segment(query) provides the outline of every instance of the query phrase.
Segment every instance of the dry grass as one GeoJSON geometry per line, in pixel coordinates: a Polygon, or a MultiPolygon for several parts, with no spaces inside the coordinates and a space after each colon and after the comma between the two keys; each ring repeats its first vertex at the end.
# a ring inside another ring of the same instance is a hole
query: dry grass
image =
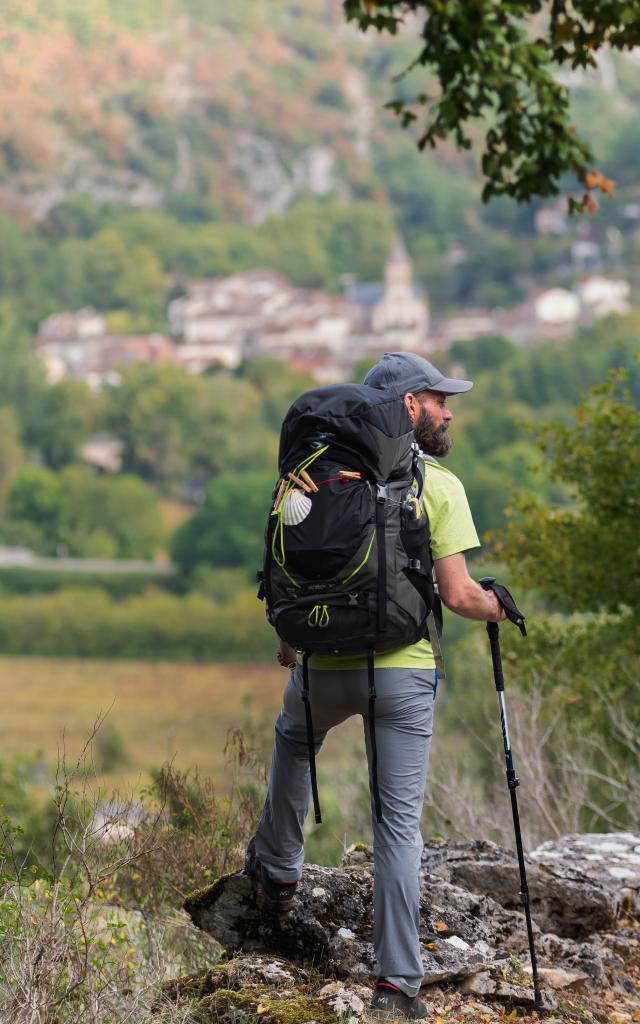
{"type": "Polygon", "coordinates": [[[44,762],[55,763],[63,733],[68,757],[72,760],[81,750],[99,712],[108,712],[108,725],[119,733],[129,762],[118,769],[116,781],[120,785],[135,784],[141,773],[147,782],[147,771],[173,758],[176,767],[186,769],[196,766],[219,786],[226,782],[227,769],[223,752],[227,731],[243,721],[248,694],[254,717],[271,726],[280,704],[287,673],[276,665],[189,664],[34,658],[0,658],[0,748],[3,760],[41,750],[44,762]]]}

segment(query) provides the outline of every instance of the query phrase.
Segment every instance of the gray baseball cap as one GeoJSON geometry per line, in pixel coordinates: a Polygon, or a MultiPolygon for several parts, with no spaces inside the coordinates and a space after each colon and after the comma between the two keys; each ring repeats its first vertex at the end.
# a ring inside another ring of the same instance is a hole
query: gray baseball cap
{"type": "Polygon", "coordinates": [[[424,358],[412,352],[392,352],[384,355],[368,372],[363,382],[367,386],[383,390],[392,390],[400,396],[408,392],[415,393],[425,390],[435,391],[448,395],[466,392],[473,387],[473,382],[461,379],[447,378],[434,366],[424,358]]]}

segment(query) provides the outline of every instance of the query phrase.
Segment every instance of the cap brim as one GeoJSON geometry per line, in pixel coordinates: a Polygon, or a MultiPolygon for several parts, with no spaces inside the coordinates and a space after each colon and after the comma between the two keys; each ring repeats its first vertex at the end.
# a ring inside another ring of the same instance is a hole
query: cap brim
{"type": "Polygon", "coordinates": [[[444,378],[436,384],[432,386],[432,390],[437,391],[446,395],[452,395],[469,391],[473,386],[473,382],[467,380],[448,378],[444,378]]]}

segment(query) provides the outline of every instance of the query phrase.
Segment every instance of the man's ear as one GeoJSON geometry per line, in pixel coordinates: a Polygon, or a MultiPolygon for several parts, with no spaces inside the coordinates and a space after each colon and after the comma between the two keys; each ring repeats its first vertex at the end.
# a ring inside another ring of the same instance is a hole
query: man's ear
{"type": "Polygon", "coordinates": [[[414,395],[409,392],[404,395],[404,402],[413,423],[417,412],[417,402],[414,395]]]}

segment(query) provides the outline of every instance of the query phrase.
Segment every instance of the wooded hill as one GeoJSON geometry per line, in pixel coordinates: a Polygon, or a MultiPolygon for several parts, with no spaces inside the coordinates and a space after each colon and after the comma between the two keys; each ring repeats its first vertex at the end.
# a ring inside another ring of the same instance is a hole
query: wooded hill
{"type": "Polygon", "coordinates": [[[635,54],[610,58],[602,71],[574,81],[576,124],[593,143],[603,169],[619,186],[596,218],[570,221],[564,234],[537,236],[533,225],[537,203],[523,208],[503,201],[482,208],[476,158],[446,142],[436,152],[418,153],[411,132],[403,132],[383,103],[425,87],[416,73],[396,80],[413,52],[411,34],[391,40],[360,34],[345,22],[338,0],[225,4],[217,0],[143,0],[131,6],[119,0],[6,0],[0,13],[0,210],[1,214],[0,294],[31,327],[48,312],[88,302],[131,313],[136,329],[160,321],[169,292],[185,277],[224,273],[266,263],[290,275],[299,284],[338,288],[342,273],[353,273],[362,280],[378,278],[392,226],[400,228],[436,306],[514,301],[537,283],[572,277],[571,244],[578,236],[598,242],[605,269],[635,264],[640,247],[634,210],[640,130],[635,112],[638,91],[635,54]],[[126,224],[126,212],[143,206],[158,211],[156,218],[126,224]],[[286,227],[278,218],[289,211],[286,227]]]}

